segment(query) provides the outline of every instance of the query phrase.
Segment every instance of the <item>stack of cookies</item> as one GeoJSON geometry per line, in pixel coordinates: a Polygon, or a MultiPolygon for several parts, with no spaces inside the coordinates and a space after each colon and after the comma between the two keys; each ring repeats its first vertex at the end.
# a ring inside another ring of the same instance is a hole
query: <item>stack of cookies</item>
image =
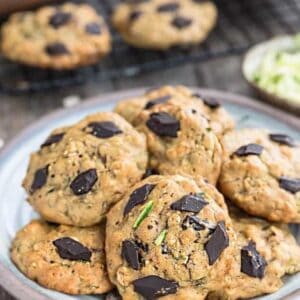
{"type": "MultiPolygon", "coordinates": [[[[72,69],[96,63],[111,52],[112,46],[110,31],[103,17],[91,6],[87,4],[75,4],[70,2],[59,6],[45,6],[33,11],[20,12],[12,15],[2,27],[1,51],[4,56],[13,61],[31,66],[57,70],[72,69]]],[[[112,22],[115,28],[126,42],[135,47],[156,50],[167,50],[175,46],[189,47],[204,41],[216,24],[217,14],[216,6],[210,1],[188,0],[134,0],[119,4],[114,9],[112,16],[112,22]]]]}
{"type": "Polygon", "coordinates": [[[260,129],[234,129],[234,121],[217,99],[205,98],[182,86],[165,86],[157,89],[153,89],[138,97],[119,102],[114,113],[106,112],[96,113],[71,126],[57,129],[42,144],[39,150],[32,154],[24,184],[30,203],[43,219],[33,221],[18,232],[11,246],[11,257],[18,268],[29,278],[48,288],[71,294],[99,294],[109,292],[115,285],[122,299],[218,299],[244,299],[277,291],[283,285],[282,276],[300,271],[300,248],[288,227],[287,223],[300,223],[300,148],[298,143],[289,136],[260,129]]]}

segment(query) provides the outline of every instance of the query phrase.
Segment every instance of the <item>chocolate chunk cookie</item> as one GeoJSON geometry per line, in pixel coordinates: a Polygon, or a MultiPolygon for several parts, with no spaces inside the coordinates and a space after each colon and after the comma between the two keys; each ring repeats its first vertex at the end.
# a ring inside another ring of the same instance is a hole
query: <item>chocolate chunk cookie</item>
{"type": "Polygon", "coordinates": [[[152,0],[150,1],[135,1],[121,4],[117,6],[113,15],[112,21],[115,27],[119,32],[125,41],[136,47],[150,49],[166,50],[176,45],[187,46],[200,43],[206,39],[208,35],[215,25],[217,17],[217,10],[215,5],[210,1],[180,0],[152,0]]]}
{"type": "Polygon", "coordinates": [[[110,52],[111,46],[111,40],[109,31],[102,17],[90,6],[86,4],[77,5],[70,3],[58,6],[45,6],[33,12],[22,12],[13,14],[6,23],[2,26],[2,38],[1,47],[3,55],[14,61],[28,65],[42,68],[59,69],[70,69],[94,63],[110,52]]]}
{"type": "Polygon", "coordinates": [[[29,166],[23,185],[29,195],[27,200],[46,220],[62,224],[81,226],[89,226],[100,222],[113,203],[119,200],[131,185],[139,181],[145,173],[148,159],[145,137],[118,115],[110,112],[102,112],[88,117],[76,124],[68,128],[57,129],[42,143],[40,149],[31,155],[29,166]]]}
{"type": "Polygon", "coordinates": [[[177,176],[152,176],[133,186],[123,198],[110,211],[107,216],[106,239],[106,249],[108,270],[111,281],[116,285],[123,299],[152,299],[168,295],[173,299],[191,298],[204,299],[209,292],[221,288],[219,283],[224,277],[234,260],[232,256],[235,240],[227,210],[220,207],[225,205],[222,196],[213,186],[199,180],[199,186],[191,179],[176,175],[177,176]]]}
{"type": "Polygon", "coordinates": [[[115,112],[119,113],[122,116],[128,121],[134,125],[137,126],[138,121],[135,120],[139,113],[143,110],[148,110],[159,104],[166,103],[174,103],[184,106],[187,102],[194,106],[192,112],[196,113],[200,113],[207,118],[210,128],[219,136],[223,135],[226,132],[234,127],[234,122],[232,118],[222,105],[222,104],[215,99],[210,99],[206,98],[201,95],[194,92],[188,88],[183,86],[163,86],[156,89],[152,89],[143,95],[131,99],[127,99],[119,102],[115,108],[115,112]]]}
{"type": "Polygon", "coordinates": [[[108,279],[105,260],[104,243],[104,225],[100,225],[84,228],[79,228],[62,225],[51,225],[43,221],[35,220],[30,223],[18,232],[12,243],[11,252],[11,258],[18,268],[29,278],[36,281],[45,287],[70,294],[96,294],[108,292],[112,289],[112,285],[108,279]]]}
{"type": "Polygon", "coordinates": [[[193,101],[186,101],[183,103],[176,101],[170,102],[155,105],[148,109],[143,110],[139,113],[134,122],[138,130],[146,134],[147,138],[148,149],[150,154],[150,166],[163,175],[185,175],[193,177],[197,182],[204,177],[211,183],[215,184],[218,178],[220,170],[222,158],[222,149],[217,137],[211,128],[209,122],[200,110],[196,109],[193,101]]]}
{"type": "Polygon", "coordinates": [[[252,218],[248,215],[241,213],[239,210],[230,208],[230,215],[233,221],[233,225],[238,237],[235,257],[236,261],[234,267],[231,271],[232,275],[224,279],[225,287],[221,299],[239,299],[250,298],[268,293],[272,293],[278,290],[283,284],[282,279],[284,275],[296,273],[300,271],[300,248],[292,234],[290,232],[287,225],[275,223],[270,223],[261,219],[256,218],[252,218]]]}
{"type": "Polygon", "coordinates": [[[223,139],[223,146],[225,153],[225,160],[223,164],[219,182],[220,189],[224,195],[241,208],[250,214],[262,217],[272,221],[278,221],[286,223],[293,222],[300,223],[300,146],[290,137],[282,135],[279,140],[278,133],[272,133],[259,129],[242,129],[242,130],[230,132],[225,135],[223,139]]]}

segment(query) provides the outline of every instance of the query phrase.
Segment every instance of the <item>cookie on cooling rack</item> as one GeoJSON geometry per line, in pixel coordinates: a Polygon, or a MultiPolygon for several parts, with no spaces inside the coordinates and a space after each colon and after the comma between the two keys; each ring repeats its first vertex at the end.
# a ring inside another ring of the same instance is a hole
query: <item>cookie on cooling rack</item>
{"type": "Polygon", "coordinates": [[[30,223],[18,232],[12,243],[11,250],[11,258],[18,268],[29,278],[48,288],[70,294],[100,294],[110,291],[112,287],[107,274],[104,247],[104,224],[86,228],[81,228],[62,225],[57,225],[49,224],[43,221],[35,220],[30,223]]]}
{"type": "Polygon", "coordinates": [[[95,63],[111,51],[111,39],[110,34],[103,18],[90,6],[86,4],[75,5],[71,3],[67,3],[60,6],[46,6],[34,11],[21,12],[13,14],[2,27],[2,35],[1,48],[4,56],[14,61],[24,64],[41,68],[58,69],[70,69],[95,63]]]}
{"type": "Polygon", "coordinates": [[[300,222],[300,148],[298,143],[292,138],[284,134],[273,134],[261,129],[243,129],[226,133],[222,142],[225,156],[219,181],[219,186],[222,193],[235,204],[251,215],[263,217],[271,221],[286,222],[284,223],[300,222]]]}
{"type": "Polygon", "coordinates": [[[134,46],[141,48],[165,50],[177,45],[184,46],[188,46],[194,44],[198,44],[206,39],[208,35],[215,25],[217,17],[217,10],[214,4],[210,1],[184,0],[153,0],[149,1],[129,1],[116,7],[112,19],[114,25],[125,41],[134,46]]]}
{"type": "Polygon", "coordinates": [[[129,187],[139,181],[145,172],[148,159],[145,137],[134,129],[130,124],[117,114],[110,112],[102,112],[87,117],[71,127],[58,129],[49,136],[38,151],[32,154],[26,176],[23,182],[24,187],[28,193],[28,201],[43,218],[51,222],[77,226],[90,226],[101,221],[111,206],[122,197],[129,187]]]}
{"type": "Polygon", "coordinates": [[[183,106],[189,103],[193,105],[195,110],[196,110],[206,117],[209,123],[210,128],[219,136],[220,136],[234,127],[234,120],[217,99],[207,98],[199,94],[184,86],[178,86],[164,86],[147,91],[144,95],[137,96],[137,97],[120,101],[115,108],[115,112],[118,113],[135,126],[138,126],[136,118],[142,110],[148,110],[158,104],[167,103],[175,103],[183,106]]]}

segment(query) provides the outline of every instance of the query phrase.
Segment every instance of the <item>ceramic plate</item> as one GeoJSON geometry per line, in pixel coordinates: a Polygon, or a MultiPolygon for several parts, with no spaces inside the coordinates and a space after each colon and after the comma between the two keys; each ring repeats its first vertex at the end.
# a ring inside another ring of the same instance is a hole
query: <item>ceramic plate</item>
{"type": "MultiPolygon", "coordinates": [[[[74,123],[89,114],[99,111],[111,111],[118,100],[143,93],[144,89],[139,89],[100,96],[85,102],[73,108],[59,111],[45,117],[25,130],[8,145],[4,149],[0,155],[0,270],[0,284],[19,299],[33,300],[56,299],[62,300],[81,299],[101,299],[101,296],[88,296],[74,297],[42,288],[37,284],[23,276],[12,263],[9,257],[9,249],[11,241],[17,230],[26,224],[33,218],[37,216],[25,200],[26,196],[24,191],[21,187],[21,182],[25,174],[30,153],[36,150],[54,128],[74,123]]],[[[236,120],[238,127],[267,127],[273,131],[286,133],[300,140],[300,120],[244,97],[210,90],[196,90],[203,95],[215,97],[223,101],[225,106],[236,120]]],[[[275,294],[259,298],[265,300],[278,299],[300,288],[300,274],[286,277],[284,287],[275,294]]],[[[300,233],[299,226],[294,225],[293,230],[300,243],[300,233]]]]}

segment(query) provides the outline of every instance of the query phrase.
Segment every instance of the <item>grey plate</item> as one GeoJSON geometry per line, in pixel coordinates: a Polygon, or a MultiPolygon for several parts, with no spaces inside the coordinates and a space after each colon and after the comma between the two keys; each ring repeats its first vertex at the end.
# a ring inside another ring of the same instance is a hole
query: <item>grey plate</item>
{"type": "MultiPolygon", "coordinates": [[[[82,299],[99,299],[99,297],[88,296],[74,297],[42,288],[37,284],[21,274],[12,263],[9,257],[9,249],[11,241],[18,229],[27,224],[29,220],[37,216],[25,200],[26,196],[21,186],[21,182],[25,174],[29,156],[32,151],[36,150],[52,129],[60,126],[74,123],[88,114],[100,111],[110,111],[119,100],[142,93],[145,89],[140,89],[99,96],[70,109],[58,111],[47,116],[38,121],[18,135],[0,154],[0,271],[0,284],[12,294],[20,299],[32,300],[57,299],[61,300],[82,299]]],[[[194,89],[205,96],[215,97],[223,101],[225,106],[235,118],[239,127],[266,127],[275,132],[284,132],[300,140],[300,120],[291,116],[252,100],[241,96],[210,90],[194,89]]],[[[300,274],[286,277],[284,287],[274,294],[259,298],[266,300],[276,300],[300,288],[300,274]]],[[[300,243],[299,226],[295,225],[293,229],[300,243]]]]}

